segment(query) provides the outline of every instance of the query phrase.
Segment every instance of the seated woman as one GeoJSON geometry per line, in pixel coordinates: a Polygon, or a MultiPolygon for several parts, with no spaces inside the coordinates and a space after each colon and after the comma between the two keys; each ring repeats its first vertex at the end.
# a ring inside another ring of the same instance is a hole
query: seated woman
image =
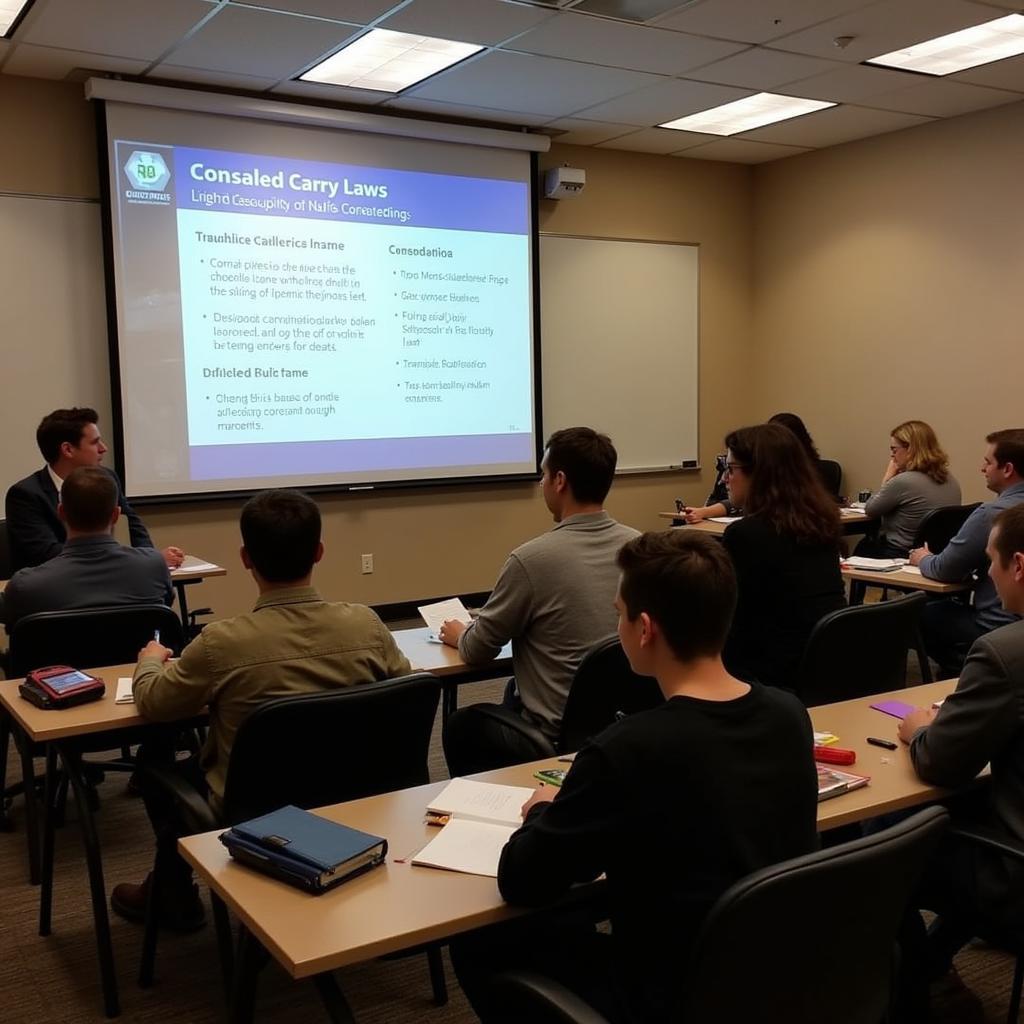
{"type": "Polygon", "coordinates": [[[889,460],[879,490],[865,505],[867,515],[881,519],[877,536],[865,537],[856,547],[855,554],[871,557],[906,557],[914,543],[918,526],[925,515],[937,508],[961,503],[960,485],[949,472],[947,455],[941,448],[933,429],[926,422],[911,420],[899,425],[891,431],[889,460]]]}
{"type": "MultiPolygon", "coordinates": [[[[804,448],[812,462],[817,468],[828,491],[838,498],[842,472],[838,463],[821,459],[811,436],[801,418],[794,413],[782,412],[772,416],[768,422],[777,423],[791,430],[804,448]]],[[[726,456],[720,454],[716,459],[716,477],[715,484],[703,507],[687,507],[683,509],[683,517],[687,523],[696,523],[708,518],[741,515],[742,509],[734,505],[729,497],[725,479],[726,456]]]]}
{"type": "Polygon", "coordinates": [[[732,674],[780,687],[792,687],[807,639],[817,622],[826,614],[845,606],[844,586],[839,567],[841,530],[838,510],[802,444],[787,427],[770,423],[736,430],[727,437],[727,483],[731,502],[744,508],[744,517],[727,528],[722,538],[736,568],[740,598],[725,651],[725,663],[732,674]]]}

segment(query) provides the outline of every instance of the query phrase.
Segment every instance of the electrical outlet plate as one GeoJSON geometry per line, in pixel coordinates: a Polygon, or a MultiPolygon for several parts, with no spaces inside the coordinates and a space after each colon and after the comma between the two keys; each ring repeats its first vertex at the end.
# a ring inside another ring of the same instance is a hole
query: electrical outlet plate
{"type": "Polygon", "coordinates": [[[361,570],[362,574],[372,574],[374,570],[373,555],[372,553],[361,554],[361,570]]]}

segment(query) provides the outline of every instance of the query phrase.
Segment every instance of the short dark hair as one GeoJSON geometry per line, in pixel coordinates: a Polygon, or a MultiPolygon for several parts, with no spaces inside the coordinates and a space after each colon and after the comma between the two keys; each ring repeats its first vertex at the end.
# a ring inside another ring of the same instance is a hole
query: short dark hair
{"type": "Polygon", "coordinates": [[[67,441],[76,446],[80,443],[83,432],[87,426],[98,422],[98,414],[93,408],[81,408],[59,409],[55,410],[43,418],[36,431],[37,444],[44,459],[49,466],[57,462],[60,456],[60,446],[67,441]]]}
{"type": "Polygon", "coordinates": [[[994,456],[998,466],[1002,466],[1008,463],[1012,464],[1018,475],[1024,476],[1024,429],[1015,428],[996,431],[986,435],[986,442],[994,446],[994,456]]]}
{"type": "Polygon", "coordinates": [[[1003,567],[1007,567],[1015,553],[1024,553],[1024,504],[1019,504],[1001,511],[994,517],[992,525],[996,531],[993,542],[993,546],[999,557],[1000,563],[1003,567]]]}
{"type": "Polygon", "coordinates": [[[118,490],[113,478],[109,473],[99,467],[78,467],[71,472],[63,482],[60,495],[60,500],[66,523],[71,529],[82,532],[98,532],[106,529],[110,524],[118,499],[118,490]]]}
{"type": "Polygon", "coordinates": [[[626,543],[619,552],[617,562],[622,573],[619,591],[630,622],[645,612],[658,624],[671,650],[682,661],[720,654],[731,626],[737,598],[736,574],[731,559],[720,541],[705,534],[679,529],[671,531],[648,532],[626,543]]]}
{"type": "Polygon", "coordinates": [[[588,427],[572,427],[553,432],[546,444],[546,463],[550,476],[563,472],[574,497],[578,502],[589,504],[602,504],[611,487],[617,462],[617,453],[609,437],[588,427]]]}
{"type": "Polygon", "coordinates": [[[321,536],[321,516],[317,504],[303,493],[288,488],[263,491],[248,500],[241,511],[240,526],[244,546],[255,570],[268,582],[286,583],[302,579],[312,570],[321,536]]]}
{"type": "Polygon", "coordinates": [[[804,447],[812,461],[820,459],[820,455],[806,426],[802,420],[797,414],[789,412],[781,412],[773,415],[768,422],[782,425],[792,431],[804,447]]]}

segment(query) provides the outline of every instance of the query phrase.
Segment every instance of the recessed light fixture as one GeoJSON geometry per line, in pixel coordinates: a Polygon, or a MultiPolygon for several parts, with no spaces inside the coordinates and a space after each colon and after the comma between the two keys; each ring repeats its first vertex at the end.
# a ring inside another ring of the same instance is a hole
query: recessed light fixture
{"type": "Polygon", "coordinates": [[[483,46],[374,28],[300,76],[301,80],[387,92],[396,93],[482,50],[483,46]]]}
{"type": "Polygon", "coordinates": [[[864,63],[937,76],[943,76],[1024,53],[1024,16],[1016,13],[1001,18],[942,36],[869,59],[864,63]]]}
{"type": "Polygon", "coordinates": [[[27,11],[33,0],[0,0],[0,36],[8,36],[13,29],[23,13],[27,11]]]}
{"type": "Polygon", "coordinates": [[[661,124],[660,127],[723,136],[728,136],[799,116],[837,105],[831,102],[793,97],[764,92],[661,124]]]}

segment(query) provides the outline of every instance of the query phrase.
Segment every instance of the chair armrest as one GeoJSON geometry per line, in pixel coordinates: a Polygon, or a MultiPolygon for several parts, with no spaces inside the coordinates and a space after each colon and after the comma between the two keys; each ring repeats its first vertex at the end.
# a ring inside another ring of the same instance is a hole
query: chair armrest
{"type": "Polygon", "coordinates": [[[582,999],[555,980],[532,971],[512,971],[499,974],[493,981],[495,989],[502,997],[504,1005],[520,1015],[528,1013],[533,1024],[608,1024],[607,1020],[582,999]]]}
{"type": "Polygon", "coordinates": [[[490,704],[472,705],[477,713],[500,723],[505,727],[515,732],[535,745],[537,749],[537,760],[546,756],[554,757],[557,753],[553,744],[543,733],[540,729],[528,722],[517,712],[502,705],[490,704]]]}
{"type": "Polygon", "coordinates": [[[152,763],[140,763],[137,769],[143,777],[142,783],[144,787],[158,790],[174,803],[179,820],[181,835],[189,835],[218,828],[221,824],[204,798],[197,790],[168,765],[152,763]]]}
{"type": "Polygon", "coordinates": [[[989,829],[979,826],[959,826],[950,830],[950,837],[974,844],[1020,861],[1024,862],[1024,848],[1008,838],[989,829]]]}

